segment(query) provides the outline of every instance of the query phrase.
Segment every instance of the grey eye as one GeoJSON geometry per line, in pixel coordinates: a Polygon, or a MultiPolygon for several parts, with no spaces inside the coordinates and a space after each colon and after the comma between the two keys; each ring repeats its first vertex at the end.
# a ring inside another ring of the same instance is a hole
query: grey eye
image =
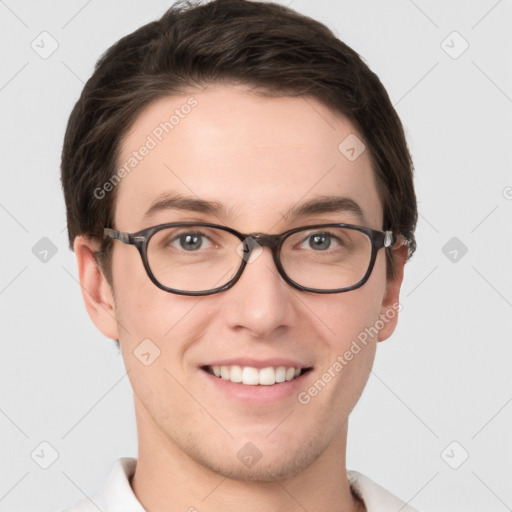
{"type": "Polygon", "coordinates": [[[317,249],[322,250],[329,249],[331,245],[331,235],[324,233],[320,233],[309,236],[309,246],[313,249],[317,249]]]}

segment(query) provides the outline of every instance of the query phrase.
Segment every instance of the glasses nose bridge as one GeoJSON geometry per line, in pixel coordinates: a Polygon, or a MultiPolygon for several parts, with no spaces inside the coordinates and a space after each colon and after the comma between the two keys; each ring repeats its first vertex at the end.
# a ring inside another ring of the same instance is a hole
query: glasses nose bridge
{"type": "Polygon", "coordinates": [[[283,239],[283,235],[273,235],[262,233],[250,233],[252,234],[241,235],[245,237],[243,243],[245,256],[243,256],[241,269],[242,273],[246,268],[248,262],[250,262],[253,251],[259,248],[262,250],[264,247],[268,247],[271,251],[272,258],[279,274],[287,281],[286,277],[283,273],[282,264],[280,260],[279,248],[283,239]]]}
{"type": "MultiPolygon", "coordinates": [[[[273,256],[278,256],[278,248],[282,238],[282,235],[272,235],[261,233],[252,233],[245,238],[251,238],[255,242],[261,247],[268,247],[271,249],[273,256]]],[[[253,245],[252,249],[257,246],[253,245]]]]}

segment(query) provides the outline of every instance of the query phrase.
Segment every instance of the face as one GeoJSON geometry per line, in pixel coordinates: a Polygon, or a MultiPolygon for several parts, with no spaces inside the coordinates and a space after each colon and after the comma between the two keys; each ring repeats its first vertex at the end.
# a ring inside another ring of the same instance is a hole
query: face
{"type": "MultiPolygon", "coordinates": [[[[239,281],[226,292],[200,297],[176,295],[159,289],[149,280],[136,247],[113,242],[113,283],[112,316],[95,323],[110,337],[118,338],[134,394],[140,441],[169,454],[181,453],[207,468],[232,478],[268,480],[289,477],[304,470],[346,439],[346,421],[366,383],[373,361],[377,341],[388,337],[395,327],[399,280],[386,282],[385,250],[380,250],[370,279],[360,289],[338,294],[317,294],[297,290],[285,282],[276,269],[269,247],[247,265],[239,281]],[[289,381],[266,386],[235,383],[210,374],[208,370],[220,365],[260,368],[269,367],[301,368],[302,374],[289,381]]],[[[126,163],[150,138],[156,143],[118,185],[114,228],[132,233],[151,226],[178,221],[199,221],[225,225],[244,233],[277,233],[308,224],[345,223],[383,229],[382,207],[367,150],[351,162],[337,147],[351,133],[362,139],[349,121],[311,98],[271,98],[258,96],[242,88],[213,86],[203,90],[157,100],[141,113],[123,142],[120,163],[126,163]],[[349,198],[361,208],[362,216],[351,210],[324,211],[297,217],[291,213],[303,204],[328,197],[349,198]],[[215,211],[183,209],[170,205],[145,215],[153,204],[168,196],[198,199],[220,205],[215,211]],[[181,114],[168,134],[161,126],[177,109],[181,114]],[[188,103],[193,96],[196,106],[181,108],[188,103]]]]}

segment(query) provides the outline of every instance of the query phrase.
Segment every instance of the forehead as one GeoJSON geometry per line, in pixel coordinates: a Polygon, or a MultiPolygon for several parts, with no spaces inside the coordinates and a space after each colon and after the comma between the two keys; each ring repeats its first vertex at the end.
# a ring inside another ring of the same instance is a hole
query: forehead
{"type": "MultiPolygon", "coordinates": [[[[288,220],[288,212],[309,201],[322,197],[349,197],[362,208],[367,226],[382,228],[382,208],[378,195],[369,152],[363,149],[362,137],[347,118],[335,113],[313,98],[264,97],[236,86],[211,86],[206,89],[156,100],[140,113],[122,142],[118,165],[123,177],[118,185],[115,218],[117,228],[130,231],[154,225],[145,215],[153,203],[165,195],[187,197],[218,203],[221,207],[222,221],[242,231],[262,230],[277,224],[282,228],[288,220]]],[[[162,222],[173,222],[173,212],[169,211],[166,218],[159,214],[162,222]]]]}

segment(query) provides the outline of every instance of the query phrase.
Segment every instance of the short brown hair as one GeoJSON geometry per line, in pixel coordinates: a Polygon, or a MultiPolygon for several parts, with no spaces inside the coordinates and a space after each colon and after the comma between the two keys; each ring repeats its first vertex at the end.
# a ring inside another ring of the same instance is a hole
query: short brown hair
{"type": "MultiPolygon", "coordinates": [[[[165,96],[185,93],[190,89],[216,82],[248,86],[270,96],[310,96],[347,117],[361,134],[370,154],[383,207],[384,227],[409,239],[409,256],[416,250],[414,232],[417,220],[417,207],[413,181],[413,166],[401,122],[382,84],[357,53],[341,41],[323,24],[278,4],[245,0],[215,0],[208,3],[197,1],[181,1],[175,4],[158,20],[147,24],[119,40],[100,57],[69,118],[62,151],[61,175],[66,205],[69,241],[71,248],[77,235],[103,240],[103,227],[113,227],[117,186],[100,200],[93,193],[115,174],[122,141],[137,116],[150,102],[165,96]]],[[[110,241],[104,241],[98,257],[107,278],[112,286],[110,241]]],[[[393,257],[389,253],[388,278],[394,276],[393,257]]]]}

